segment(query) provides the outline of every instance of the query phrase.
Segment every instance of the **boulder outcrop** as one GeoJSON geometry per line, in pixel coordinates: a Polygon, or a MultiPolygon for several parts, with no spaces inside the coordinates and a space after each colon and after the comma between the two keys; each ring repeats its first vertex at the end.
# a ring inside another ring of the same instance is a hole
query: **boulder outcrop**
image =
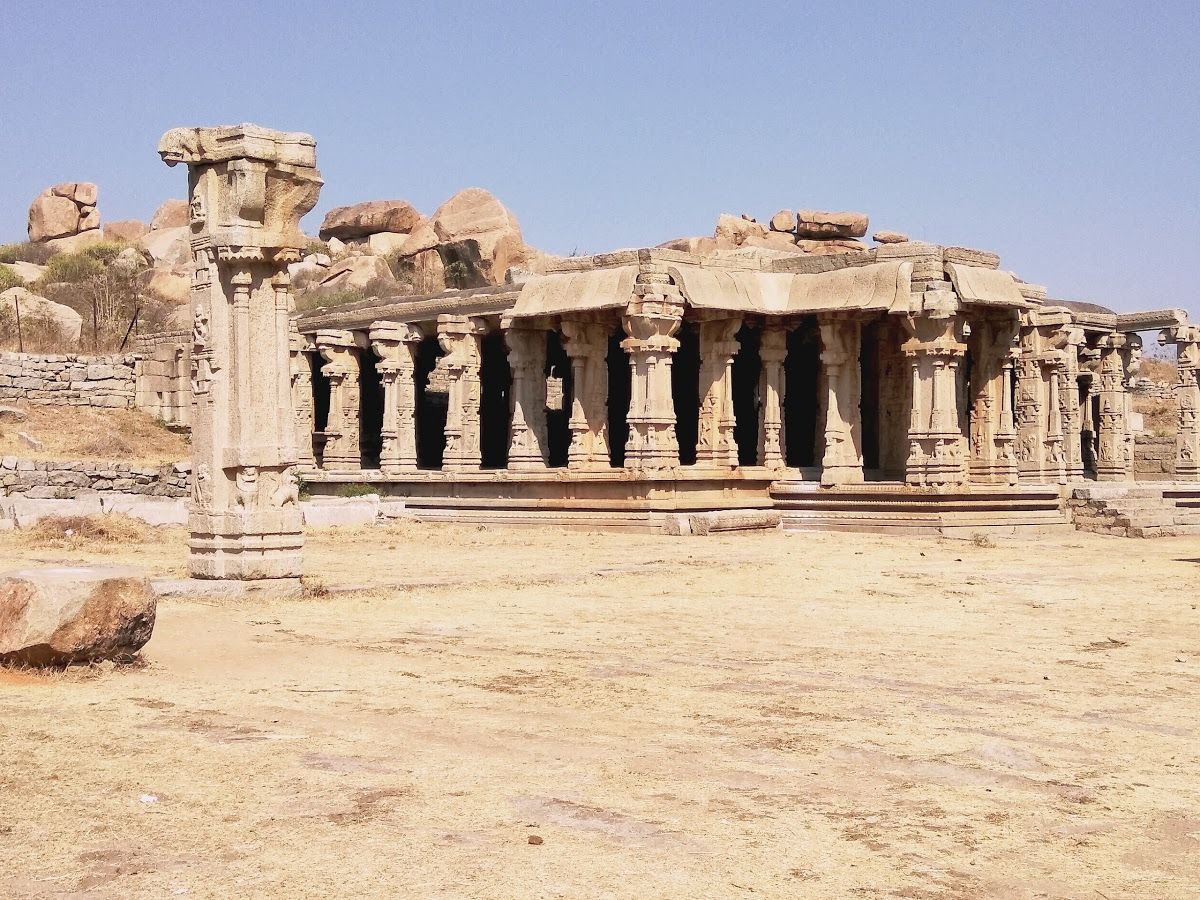
{"type": "Polygon", "coordinates": [[[0,310],[6,313],[19,314],[27,322],[33,318],[47,319],[57,326],[65,342],[74,345],[78,343],[82,328],[83,318],[79,313],[67,306],[41,297],[22,287],[14,287],[0,294],[0,310]]]}
{"type": "Polygon", "coordinates": [[[361,289],[376,280],[393,281],[394,277],[384,258],[368,255],[347,257],[334,263],[326,270],[327,274],[319,282],[320,288],[342,290],[361,289]]]}
{"type": "Polygon", "coordinates": [[[908,235],[897,231],[884,230],[880,230],[873,233],[872,238],[875,242],[882,244],[886,244],[905,243],[909,241],[908,235]]]}
{"type": "Polygon", "coordinates": [[[98,189],[95,184],[87,182],[69,182],[55,185],[43,191],[32,203],[28,215],[28,236],[30,241],[39,243],[53,239],[69,237],[100,228],[100,217],[97,207],[98,189]]]}
{"type": "Polygon", "coordinates": [[[126,661],[133,658],[152,637],[157,605],[148,578],[132,570],[106,567],[49,567],[13,571],[0,576],[0,663],[36,666],[58,666],[107,660],[126,661]]]}
{"type": "Polygon", "coordinates": [[[377,200],[332,209],[326,214],[318,234],[323,241],[332,238],[343,240],[366,237],[383,232],[408,233],[423,219],[420,212],[405,200],[377,200]]]}
{"type": "Polygon", "coordinates": [[[522,266],[526,263],[526,250],[519,225],[515,217],[492,193],[480,188],[467,188],[457,193],[439,207],[432,216],[432,228],[441,244],[451,244],[471,241],[477,246],[479,273],[488,283],[496,285],[504,283],[507,269],[522,266]]]}
{"type": "Polygon", "coordinates": [[[149,227],[144,223],[138,220],[122,220],[105,224],[102,229],[105,240],[113,240],[134,243],[149,232],[149,227]]]}
{"type": "Polygon", "coordinates": [[[169,199],[162,204],[153,215],[150,226],[151,232],[165,229],[185,227],[189,224],[189,205],[186,200],[174,199],[169,199]]]}
{"type": "Polygon", "coordinates": [[[797,214],[797,224],[796,233],[799,238],[812,239],[860,238],[866,234],[869,222],[869,217],[865,213],[851,212],[839,212],[808,210],[800,210],[797,214]]]}

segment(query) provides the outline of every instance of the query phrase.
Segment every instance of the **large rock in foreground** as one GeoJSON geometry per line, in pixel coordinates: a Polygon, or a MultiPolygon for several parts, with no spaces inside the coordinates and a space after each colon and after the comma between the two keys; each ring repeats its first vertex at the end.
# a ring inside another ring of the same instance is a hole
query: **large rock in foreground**
{"type": "Polygon", "coordinates": [[[381,232],[407,233],[422,220],[421,213],[405,200],[381,200],[361,203],[333,209],[326,214],[318,234],[323,241],[332,238],[343,240],[364,237],[381,232]]]}
{"type": "Polygon", "coordinates": [[[0,663],[39,666],[57,666],[106,660],[122,661],[132,659],[151,638],[155,620],[156,600],[147,578],[130,569],[103,567],[57,567],[19,570],[0,575],[0,663]]]}

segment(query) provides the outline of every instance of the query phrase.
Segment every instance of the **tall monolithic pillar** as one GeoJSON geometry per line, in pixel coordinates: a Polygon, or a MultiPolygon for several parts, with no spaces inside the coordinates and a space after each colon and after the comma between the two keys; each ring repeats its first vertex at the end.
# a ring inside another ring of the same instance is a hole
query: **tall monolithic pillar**
{"type": "Polygon", "coordinates": [[[417,349],[424,335],[416,325],[384,321],[372,323],[369,333],[372,349],[380,360],[377,365],[384,392],[384,405],[381,438],[380,470],[385,474],[397,474],[417,471],[416,430],[416,396],[415,373],[417,349]]]}
{"type": "Polygon", "coordinates": [[[314,334],[314,342],[325,363],[320,371],[329,381],[329,403],[322,463],[324,469],[332,471],[355,471],[361,469],[360,429],[360,363],[355,351],[357,345],[352,331],[338,329],[321,329],[314,334]]]}
{"type": "MultiPolygon", "coordinates": [[[[676,467],[680,459],[675,427],[676,419],[672,393],[672,362],[680,341],[674,337],[681,325],[684,303],[677,286],[662,280],[636,284],[636,294],[621,317],[626,336],[621,345],[629,357],[632,378],[630,407],[628,415],[629,435],[626,447],[625,466],[634,470],[662,470],[676,467]]],[[[639,280],[659,277],[639,275],[639,280]]]]}
{"type": "Polygon", "coordinates": [[[572,388],[572,402],[569,421],[571,440],[568,452],[568,467],[573,470],[606,469],[610,467],[610,450],[608,440],[608,355],[610,324],[600,321],[563,319],[560,326],[565,350],[571,360],[572,388]]]}
{"type": "Polygon", "coordinates": [[[862,447],[861,408],[861,371],[859,361],[861,338],[861,321],[854,315],[818,314],[818,322],[821,338],[820,358],[827,390],[821,484],[827,486],[864,482],[862,447]]]}
{"type": "Polygon", "coordinates": [[[967,455],[958,402],[958,367],[967,349],[963,339],[963,321],[955,294],[946,290],[924,291],[922,314],[906,317],[905,326],[910,336],[902,348],[910,363],[912,378],[912,403],[909,432],[909,453],[906,463],[906,483],[916,486],[949,487],[961,485],[967,480],[967,455]]]}
{"type": "Polygon", "coordinates": [[[787,328],[779,324],[769,324],[763,329],[760,347],[762,370],[760,377],[760,395],[761,399],[758,460],[759,464],[773,470],[783,469],[786,464],[785,430],[784,426],[785,392],[784,364],[787,356],[787,328]]]}
{"type": "Polygon", "coordinates": [[[1160,332],[1159,343],[1176,343],[1178,378],[1176,393],[1178,408],[1175,479],[1181,481],[1200,481],[1200,377],[1200,325],[1180,325],[1160,332]]]}
{"type": "Polygon", "coordinates": [[[290,358],[291,395],[295,413],[297,457],[299,466],[311,468],[316,466],[313,449],[313,433],[315,429],[315,415],[310,355],[316,352],[310,337],[292,329],[289,342],[290,358]]]}
{"type": "Polygon", "coordinates": [[[732,317],[722,316],[711,318],[706,313],[700,322],[700,392],[701,402],[698,427],[697,465],[712,468],[730,468],[738,466],[738,450],[734,435],[735,423],[732,383],[732,363],[740,347],[736,337],[742,321],[740,316],[732,317]]]}
{"type": "Polygon", "coordinates": [[[1067,480],[1081,480],[1084,475],[1083,444],[1083,412],[1080,402],[1079,384],[1080,372],[1080,353],[1086,351],[1086,339],[1083,329],[1077,326],[1062,327],[1052,339],[1052,345],[1061,353],[1053,375],[1058,381],[1059,415],[1063,440],[1062,453],[1064,474],[1067,480]]]}
{"type": "Polygon", "coordinates": [[[546,364],[547,332],[546,323],[537,320],[505,318],[501,323],[508,349],[508,360],[512,377],[510,408],[511,417],[509,454],[507,469],[514,471],[538,471],[547,469],[549,460],[547,417],[547,387],[545,369],[546,364]]]}
{"type": "Polygon", "coordinates": [[[1098,381],[1099,391],[1098,449],[1096,470],[1097,480],[1126,480],[1131,473],[1126,445],[1128,430],[1126,399],[1126,370],[1130,346],[1125,334],[1113,333],[1102,337],[1098,346],[1100,353],[1098,381]]]}
{"type": "Polygon", "coordinates": [[[439,316],[437,322],[437,335],[439,343],[446,354],[437,364],[447,372],[448,386],[448,403],[445,430],[446,442],[443,460],[443,471],[465,471],[478,470],[481,466],[480,421],[481,384],[480,376],[481,354],[480,338],[486,333],[486,323],[482,318],[445,314],[439,316]]]}
{"type": "Polygon", "coordinates": [[[169,167],[182,162],[189,167],[190,231],[194,270],[190,301],[193,321],[193,393],[196,409],[192,440],[195,475],[189,519],[189,570],[195,577],[240,579],[289,578],[301,575],[302,521],[298,503],[296,425],[291,393],[289,357],[289,315],[292,305],[287,265],[298,260],[305,243],[298,220],[315,206],[322,182],[315,165],[315,143],[310,136],[243,125],[227,127],[174,129],[163,136],[158,153],[169,167]]]}

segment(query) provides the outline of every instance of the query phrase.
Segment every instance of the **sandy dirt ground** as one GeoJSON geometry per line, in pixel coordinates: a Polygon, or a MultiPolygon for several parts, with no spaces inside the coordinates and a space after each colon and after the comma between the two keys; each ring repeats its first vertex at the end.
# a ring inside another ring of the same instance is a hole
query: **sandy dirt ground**
{"type": "MultiPolygon", "coordinates": [[[[409,525],[311,534],[306,567],[327,585],[364,585],[364,590],[287,600],[163,600],[144,667],[49,676],[0,671],[0,895],[7,897],[609,897],[1192,898],[1200,889],[1200,539],[1138,541],[1078,534],[978,547],[968,542],[820,534],[777,534],[689,538],[409,525]]],[[[0,535],[0,563],[102,559],[182,572],[183,533],[164,531],[111,553],[31,548],[19,534],[0,535]]]]}

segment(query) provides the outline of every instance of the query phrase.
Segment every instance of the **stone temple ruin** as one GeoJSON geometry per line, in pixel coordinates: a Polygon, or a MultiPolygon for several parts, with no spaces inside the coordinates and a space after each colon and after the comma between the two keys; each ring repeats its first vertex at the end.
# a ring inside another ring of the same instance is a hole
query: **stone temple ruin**
{"type": "Polygon", "coordinates": [[[419,518],[477,522],[661,528],[692,514],[712,523],[782,523],[783,527],[931,531],[1061,527],[1070,523],[1067,496],[1080,484],[1131,481],[1133,444],[1128,385],[1142,355],[1139,332],[1156,331],[1179,348],[1178,503],[1200,507],[1200,332],[1178,308],[1121,315],[1086,303],[1058,301],[1001,269],[995,253],[888,237],[875,248],[848,245],[820,255],[758,253],[710,255],[662,247],[556,260],[521,282],[420,296],[393,295],[297,315],[291,312],[287,266],[300,257],[299,218],[314,206],[320,186],[312,138],[245,127],[170,131],[159,150],[167,162],[189,165],[195,276],[192,292],[193,334],[150,338],[173,409],[194,428],[196,474],[191,525],[194,574],[212,578],[298,575],[301,528],[295,502],[298,479],[317,495],[335,493],[347,483],[369,485],[419,518]]]}

